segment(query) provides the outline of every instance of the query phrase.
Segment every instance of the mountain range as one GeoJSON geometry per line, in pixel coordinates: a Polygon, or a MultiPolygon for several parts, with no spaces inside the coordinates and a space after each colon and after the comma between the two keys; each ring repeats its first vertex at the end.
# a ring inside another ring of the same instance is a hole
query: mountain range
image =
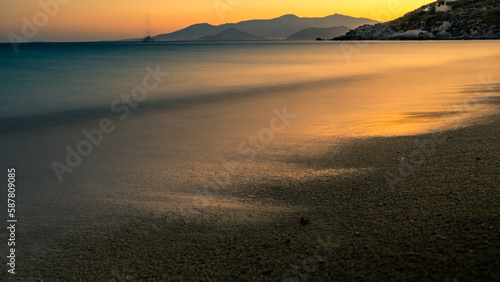
{"type": "Polygon", "coordinates": [[[399,18],[389,22],[372,25],[364,25],[350,31],[345,35],[334,38],[333,40],[452,40],[475,39],[500,39],[500,0],[440,0],[423,6],[399,18]]]}
{"type": "MultiPolygon", "coordinates": [[[[326,28],[339,27],[343,26],[352,29],[362,25],[378,23],[376,21],[365,18],[358,18],[337,14],[319,18],[302,18],[295,15],[285,15],[277,18],[266,20],[251,20],[234,23],[224,24],[216,26],[205,23],[192,25],[188,27],[171,33],[161,34],[154,36],[154,41],[174,41],[217,40],[221,39],[228,40],[280,40],[285,39],[303,30],[311,28],[326,28]],[[234,39],[231,39],[234,34],[234,39]]],[[[314,38],[319,37],[322,33],[318,33],[314,38]]]]}
{"type": "Polygon", "coordinates": [[[203,37],[198,40],[203,41],[236,41],[255,40],[259,40],[263,38],[255,36],[254,36],[244,32],[240,31],[237,29],[233,27],[231,27],[215,35],[208,35],[203,37]]]}
{"type": "Polygon", "coordinates": [[[291,40],[295,41],[306,40],[308,41],[318,39],[331,38],[343,35],[351,29],[345,26],[338,26],[340,27],[320,28],[308,28],[300,31],[288,37],[286,40],[291,40]]]}

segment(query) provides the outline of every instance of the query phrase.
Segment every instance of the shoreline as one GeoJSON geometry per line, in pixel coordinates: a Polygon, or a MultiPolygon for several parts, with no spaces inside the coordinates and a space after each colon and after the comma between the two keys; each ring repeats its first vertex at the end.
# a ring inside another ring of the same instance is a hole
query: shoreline
{"type": "MultiPolygon", "coordinates": [[[[67,279],[100,280],[105,279],[128,280],[146,279],[163,280],[228,280],[232,279],[293,281],[297,278],[308,280],[442,280],[500,280],[500,248],[499,239],[500,199],[500,147],[498,135],[500,131],[500,116],[496,115],[489,122],[442,132],[447,142],[440,143],[413,172],[391,188],[386,179],[387,172],[397,172],[401,167],[400,157],[409,154],[416,148],[415,141],[427,138],[432,134],[355,139],[329,152],[306,159],[289,160],[308,169],[341,171],[336,175],[321,175],[300,181],[255,186],[251,189],[234,191],[220,191],[223,198],[227,193],[258,206],[290,207],[290,209],[243,209],[236,206],[206,208],[201,215],[187,223],[179,214],[171,213],[160,216],[139,216],[116,225],[61,238],[20,261],[16,279],[67,279]],[[310,224],[300,224],[301,217],[309,218],[310,224]]],[[[3,279],[10,279],[5,268],[3,279]]]]}

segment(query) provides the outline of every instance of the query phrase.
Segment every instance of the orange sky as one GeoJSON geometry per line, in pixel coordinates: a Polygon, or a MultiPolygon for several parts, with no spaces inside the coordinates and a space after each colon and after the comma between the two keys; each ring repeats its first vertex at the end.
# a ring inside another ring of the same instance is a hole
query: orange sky
{"type": "Polygon", "coordinates": [[[141,1],[123,0],[18,0],[14,1],[3,1],[0,13],[0,29],[3,35],[2,42],[8,42],[7,33],[12,32],[22,36],[22,29],[25,25],[23,17],[36,26],[37,30],[28,41],[71,41],[110,40],[142,37],[147,35],[149,17],[153,34],[168,33],[188,26],[192,24],[206,22],[214,25],[251,19],[267,19],[276,17],[286,14],[295,14],[301,17],[321,17],[336,13],[357,17],[365,17],[377,20],[388,20],[396,18],[424,4],[423,0],[358,0],[354,1],[340,0],[277,0],[273,1],[265,0],[190,0],[185,2],[168,0],[145,0],[141,1]],[[52,15],[48,15],[39,4],[39,2],[52,4],[56,3],[57,7],[51,6],[52,15]],[[43,13],[48,17],[44,18],[43,13]]]}

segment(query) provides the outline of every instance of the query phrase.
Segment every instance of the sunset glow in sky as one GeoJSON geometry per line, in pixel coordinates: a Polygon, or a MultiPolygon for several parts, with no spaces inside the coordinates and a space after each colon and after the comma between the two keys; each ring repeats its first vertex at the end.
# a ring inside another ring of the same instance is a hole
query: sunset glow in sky
{"type": "Polygon", "coordinates": [[[110,40],[143,37],[148,33],[148,16],[153,34],[168,33],[196,23],[209,23],[215,25],[253,19],[268,19],[287,14],[294,14],[300,17],[322,17],[337,13],[355,17],[363,17],[383,21],[392,20],[431,1],[413,0],[358,0],[354,1],[340,0],[273,0],[194,0],[184,1],[162,0],[145,0],[141,1],[121,0],[18,0],[14,1],[3,1],[0,13],[0,29],[3,37],[1,42],[10,42],[6,35],[10,32],[22,35],[23,26],[28,31],[26,21],[36,26],[37,32],[29,41],[77,41],[110,40]],[[49,13],[45,12],[40,3],[47,3],[49,13]]]}

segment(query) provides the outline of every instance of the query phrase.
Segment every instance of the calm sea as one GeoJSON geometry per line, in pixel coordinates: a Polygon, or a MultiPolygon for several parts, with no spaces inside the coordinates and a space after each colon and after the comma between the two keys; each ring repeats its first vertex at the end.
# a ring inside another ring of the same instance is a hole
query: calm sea
{"type": "Polygon", "coordinates": [[[446,42],[283,42],[173,43],[98,43],[24,44],[16,54],[9,44],[0,44],[0,161],[2,170],[13,166],[17,170],[19,213],[25,225],[35,231],[71,229],[141,211],[155,212],[176,211],[180,202],[190,205],[193,196],[225,174],[223,191],[218,196],[270,181],[287,182],[337,172],[301,166],[297,159],[311,158],[352,137],[387,136],[416,133],[467,125],[477,117],[494,113],[497,109],[492,101],[498,96],[500,69],[500,41],[450,41],[446,42]],[[227,176],[228,166],[237,163],[237,170],[227,176]]]}

